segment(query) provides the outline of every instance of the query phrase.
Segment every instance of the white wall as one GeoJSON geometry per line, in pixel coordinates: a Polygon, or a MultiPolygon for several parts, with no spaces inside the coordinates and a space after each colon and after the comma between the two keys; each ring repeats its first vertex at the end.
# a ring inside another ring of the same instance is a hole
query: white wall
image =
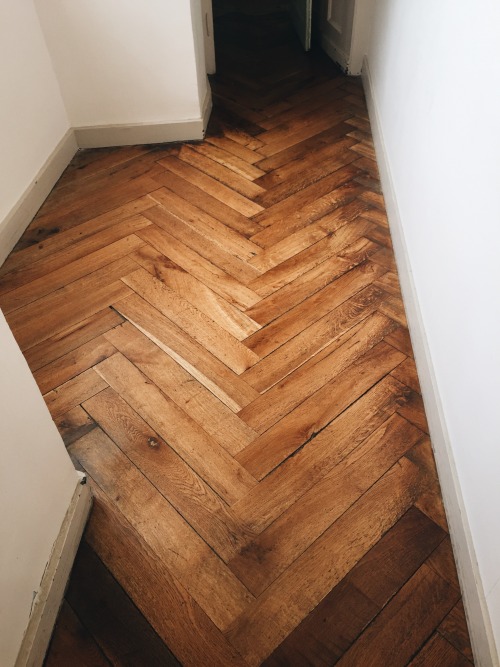
{"type": "Polygon", "coordinates": [[[52,56],[72,126],[79,127],[148,123],[162,123],[199,118],[207,86],[202,41],[199,55],[194,50],[194,30],[201,30],[201,13],[200,0],[70,0],[35,0],[36,5],[52,56]]]}
{"type": "MultiPolygon", "coordinates": [[[[56,147],[66,134],[70,125],[50,58],[40,27],[32,0],[0,0],[0,225],[0,264],[21,233],[18,225],[10,224],[10,215],[56,147]]],[[[27,212],[26,225],[36,208],[27,212]]]]}
{"type": "Polygon", "coordinates": [[[0,661],[3,667],[14,665],[27,626],[35,595],[39,592],[42,576],[79,480],[37,386],[1,312],[0,313],[0,569],[0,661]]]}
{"type": "MultiPolygon", "coordinates": [[[[498,647],[500,643],[500,430],[498,417],[500,401],[500,263],[498,256],[500,245],[500,44],[500,5],[497,0],[458,2],[454,0],[379,0],[374,11],[372,38],[367,60],[372,106],[391,218],[415,347],[439,467],[465,588],[470,584],[476,554],[480,579],[477,591],[484,593],[498,647]],[[467,523],[472,539],[467,546],[467,523]]],[[[491,664],[484,655],[479,664],[491,664]]],[[[472,624],[482,621],[473,613],[472,624]]]]}

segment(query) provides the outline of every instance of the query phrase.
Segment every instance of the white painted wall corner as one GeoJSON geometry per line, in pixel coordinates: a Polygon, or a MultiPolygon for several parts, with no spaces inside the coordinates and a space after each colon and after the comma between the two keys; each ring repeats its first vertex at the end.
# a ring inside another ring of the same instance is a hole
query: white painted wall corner
{"type": "Polygon", "coordinates": [[[458,570],[476,665],[480,667],[498,667],[500,662],[494,638],[492,626],[468,521],[441,401],[414,281],[389,160],[387,152],[370,72],[369,62],[366,56],[363,61],[362,76],[383,190],[412,343],[414,351],[436,462],[458,570]]]}
{"type": "Polygon", "coordinates": [[[45,200],[78,149],[74,133],[71,128],[65,134],[54,149],[15,205],[3,221],[0,227],[0,266],[13,248],[45,200]]]}
{"type": "Polygon", "coordinates": [[[44,659],[62,601],[76,553],[90,512],[92,500],[89,486],[86,483],[85,476],[79,473],[74,494],[59,533],[43,576],[16,662],[14,667],[41,667],[44,659]]]}

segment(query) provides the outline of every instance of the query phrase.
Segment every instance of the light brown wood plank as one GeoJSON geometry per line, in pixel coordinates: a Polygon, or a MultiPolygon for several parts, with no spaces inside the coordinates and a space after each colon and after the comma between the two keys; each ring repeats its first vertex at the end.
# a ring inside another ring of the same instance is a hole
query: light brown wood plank
{"type": "MultiPolygon", "coordinates": [[[[10,255],[0,269],[0,274],[3,284],[7,275],[34,264],[46,258],[50,255],[55,255],[50,261],[49,266],[53,269],[57,267],[56,263],[62,261],[57,258],[57,254],[64,251],[74,244],[82,242],[89,237],[109,228],[117,227],[118,235],[112,237],[114,241],[137,230],[128,228],[129,218],[133,218],[136,223],[146,226],[150,223],[145,219],[138,215],[154,205],[149,198],[143,197],[79,225],[72,229],[58,233],[34,245],[15,252],[10,255]]],[[[67,259],[59,265],[63,266],[67,259]]]]}
{"type": "Polygon", "coordinates": [[[48,274],[44,275],[33,281],[11,291],[0,297],[0,305],[4,313],[9,313],[29,304],[61,288],[69,285],[73,282],[107,266],[118,259],[126,256],[142,246],[144,242],[134,235],[132,235],[120,240],[48,274]]]}
{"type": "Polygon", "coordinates": [[[162,188],[151,195],[155,201],[168,211],[188,224],[194,229],[205,233],[206,239],[218,241],[221,246],[227,249],[242,260],[248,260],[261,250],[256,244],[246,238],[240,233],[235,231],[197,207],[191,204],[167,188],[162,188]]]}
{"type": "Polygon", "coordinates": [[[301,332],[249,369],[242,375],[243,379],[253,386],[259,392],[265,391],[335,341],[338,337],[373,313],[377,308],[384,294],[374,286],[368,286],[309,326],[304,328],[301,332]]]}
{"type": "Polygon", "coordinates": [[[204,143],[199,143],[192,146],[192,150],[211,159],[212,160],[224,166],[243,177],[250,180],[255,180],[265,175],[266,172],[255,166],[250,162],[224,149],[219,147],[211,141],[204,143]]]}
{"type": "MultiPolygon", "coordinates": [[[[163,173],[155,178],[159,186],[163,186],[175,193],[187,202],[191,203],[208,214],[220,221],[229,228],[248,237],[262,229],[259,224],[253,221],[208,193],[201,188],[184,179],[170,171],[166,170],[163,173]]],[[[155,193],[151,193],[150,197],[155,193]]]]}
{"type": "Polygon", "coordinates": [[[159,205],[147,212],[148,219],[161,229],[173,236],[187,247],[232,277],[243,286],[260,275],[260,271],[225,248],[222,243],[210,239],[196,228],[191,226],[159,205]]]}
{"type": "Polygon", "coordinates": [[[365,234],[366,226],[364,222],[360,221],[342,227],[334,233],[329,234],[324,238],[313,245],[303,250],[289,259],[282,262],[265,273],[251,281],[248,286],[262,297],[266,297],[285,286],[305,273],[312,270],[327,260],[337,256],[343,249],[359,240],[365,234]]]}
{"type": "Polygon", "coordinates": [[[67,412],[104,389],[108,386],[101,376],[98,375],[92,367],[74,378],[48,393],[44,397],[45,401],[53,419],[56,420],[67,412]]]}
{"type": "Polygon", "coordinates": [[[168,158],[159,162],[165,168],[195,185],[203,189],[215,198],[221,201],[243,215],[250,217],[262,211],[263,207],[259,205],[222,183],[201,171],[175,158],[168,158]]]}
{"type": "Polygon", "coordinates": [[[256,438],[257,434],[243,422],[223,403],[216,398],[214,394],[197,381],[175,361],[128,322],[108,333],[107,339],[160,389],[205,430],[213,438],[231,454],[235,455],[256,438]]]}
{"type": "Polygon", "coordinates": [[[289,443],[285,440],[279,440],[276,444],[274,453],[267,450],[266,454],[274,459],[268,467],[268,471],[272,470],[249,495],[233,507],[244,518],[247,525],[257,532],[261,532],[281,514],[321,479],[397,409],[397,401],[402,402],[404,398],[403,390],[395,382],[384,379],[337,416],[314,438],[314,447],[303,446],[312,436],[305,428],[301,435],[295,434],[295,443],[289,443]],[[298,449],[294,457],[288,456],[298,449]]]}
{"type": "Polygon", "coordinates": [[[141,417],[168,442],[171,447],[229,504],[244,496],[255,484],[255,480],[217,443],[192,419],[154,385],[120,353],[96,366],[97,373],[138,412],[141,417]]]}
{"type": "Polygon", "coordinates": [[[148,424],[112,389],[108,388],[84,403],[84,408],[124,453],[171,504],[184,519],[223,560],[227,560],[244,541],[250,537],[232,514],[230,509],[221,499],[148,424]]]}
{"type": "Polygon", "coordinates": [[[224,329],[163,283],[155,278],[148,272],[141,268],[123,278],[124,282],[135,292],[194,339],[237,374],[241,373],[259,360],[258,356],[224,329]]]}
{"type": "Polygon", "coordinates": [[[123,258],[68,285],[8,315],[8,322],[21,348],[27,349],[45,340],[60,331],[68,328],[130,294],[131,290],[118,279],[137,268],[137,264],[128,258],[123,258]]]}
{"type": "MultiPolygon", "coordinates": [[[[393,328],[393,322],[381,315],[375,313],[340,336],[340,338],[325,349],[323,354],[314,357],[247,406],[239,413],[239,417],[260,433],[264,432],[302,403],[335,378],[369,350],[383,339],[384,335],[393,328]]],[[[391,349],[384,344],[384,348],[389,354],[391,349]]],[[[396,353],[398,359],[402,361],[402,354],[396,353]]],[[[319,401],[319,397],[314,397],[315,402],[319,401]]]]}
{"type": "Polygon", "coordinates": [[[242,309],[248,308],[260,301],[258,295],[232,277],[173,236],[167,230],[154,227],[148,229],[147,234],[141,233],[137,234],[160,252],[180,266],[232,304],[242,309]]]}
{"type": "Polygon", "coordinates": [[[259,329],[260,325],[200,281],[148,244],[145,245],[130,255],[139,264],[168,287],[177,293],[239,340],[243,340],[259,329]]]}
{"type": "Polygon", "coordinates": [[[0,281],[0,293],[4,295],[0,302],[4,303],[4,299],[15,299],[10,309],[16,306],[15,295],[10,296],[13,290],[26,299],[30,294],[31,287],[35,299],[74,280],[85,275],[85,264],[88,258],[88,265],[96,264],[96,269],[103,265],[103,260],[108,262],[113,261],[139,247],[140,243],[134,233],[150,225],[149,221],[140,214],[89,236],[85,236],[81,241],[77,239],[67,248],[50,254],[28,265],[17,268],[3,276],[0,281]],[[113,257],[113,248],[117,251],[117,255],[113,257]],[[115,244],[111,251],[108,246],[115,244]]]}
{"type": "Polygon", "coordinates": [[[345,262],[341,261],[336,273],[333,271],[326,276],[322,276],[323,268],[333,269],[334,262],[313,272],[303,280],[298,280],[271,297],[262,301],[269,308],[267,315],[264,308],[255,307],[249,310],[253,319],[262,323],[272,322],[245,340],[246,344],[261,357],[268,355],[293,337],[363,289],[370,285],[383,270],[377,265],[365,262],[349,271],[345,262]],[[295,293],[296,299],[292,298],[295,293]]]}
{"type": "MultiPolygon", "coordinates": [[[[334,212],[326,215],[288,235],[273,245],[267,247],[248,262],[262,271],[269,270],[319,241],[357,217],[365,206],[355,199],[343,205],[336,206],[334,212]]],[[[276,229],[278,223],[272,227],[276,229]]]]}
{"type": "Polygon", "coordinates": [[[33,373],[37,370],[90,341],[123,322],[123,318],[116,312],[109,307],[77,323],[69,328],[65,329],[37,345],[25,351],[24,355],[33,373]]]}
{"type": "Polygon", "coordinates": [[[236,412],[256,398],[258,394],[252,387],[187,335],[168,319],[142,299],[135,294],[119,303],[116,307],[121,315],[128,320],[201,383],[206,387],[226,405],[236,412]]]}
{"type": "Polygon", "coordinates": [[[103,336],[99,336],[52,362],[44,366],[34,373],[35,379],[42,394],[44,394],[64,383],[102,361],[117,352],[115,347],[107,340],[103,336]]]}
{"type": "Polygon", "coordinates": [[[401,357],[391,355],[384,343],[380,343],[371,350],[312,395],[286,416],[255,440],[236,457],[258,479],[263,479],[269,472],[306,443],[315,438],[315,447],[328,436],[329,430],[322,436],[321,431],[355,400],[383,377],[383,369],[398,363],[401,357]],[[377,368],[370,368],[374,362],[378,364],[382,361],[381,357],[385,357],[382,364],[377,368]]]}
{"type": "Polygon", "coordinates": [[[219,162],[211,159],[210,157],[193,149],[189,146],[183,146],[177,158],[219,181],[238,193],[249,199],[254,199],[265,192],[264,188],[253,182],[253,179],[249,179],[244,175],[235,172],[219,162]]]}
{"type": "Polygon", "coordinates": [[[155,488],[105,434],[100,428],[93,431],[71,445],[70,449],[88,473],[107,495],[113,497],[117,507],[149,546],[204,610],[218,628],[223,629],[238,616],[252,599],[250,594],[192,528],[188,525],[163,496],[155,492],[155,488]],[[187,546],[190,553],[189,560],[179,552],[179,542],[187,546]],[[213,588],[217,581],[217,593],[213,588]]]}

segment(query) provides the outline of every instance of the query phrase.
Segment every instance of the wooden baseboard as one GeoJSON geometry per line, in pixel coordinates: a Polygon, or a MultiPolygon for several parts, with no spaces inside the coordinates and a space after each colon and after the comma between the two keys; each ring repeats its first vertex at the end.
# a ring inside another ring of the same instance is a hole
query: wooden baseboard
{"type": "Polygon", "coordinates": [[[91,506],[91,496],[90,489],[82,475],[78,481],[74,494],[55,544],[41,583],[40,587],[15,665],[15,667],[40,667],[43,662],[60,606],[62,601],[73,563],[88,516],[91,506]]]}
{"type": "Polygon", "coordinates": [[[495,644],[491,623],[459,481],[454,460],[453,452],[432,363],[424,325],[413,277],[392,175],[383,135],[376,99],[374,95],[368,60],[364,58],[362,76],[386,206],[409,327],[416,362],[438,470],[460,580],[476,664],[480,667],[499,667],[499,659],[495,644]]]}
{"type": "Polygon", "coordinates": [[[70,128],[54,149],[21,197],[4,220],[0,222],[0,266],[13,248],[29,224],[78,149],[74,132],[70,128]]]}
{"type": "Polygon", "coordinates": [[[200,119],[172,121],[162,123],[149,123],[112,125],[81,127],[74,128],[77,143],[80,148],[92,148],[116,146],[164,143],[191,140],[203,140],[212,108],[212,101],[210,87],[208,86],[200,119]]]}

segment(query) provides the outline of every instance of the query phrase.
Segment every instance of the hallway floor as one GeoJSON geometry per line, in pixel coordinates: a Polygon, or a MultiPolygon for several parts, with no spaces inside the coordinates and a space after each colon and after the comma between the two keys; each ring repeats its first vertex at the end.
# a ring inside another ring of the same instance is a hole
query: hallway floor
{"type": "Polygon", "coordinates": [[[343,76],[321,52],[304,55],[277,3],[274,13],[260,14],[257,3],[217,4],[218,75],[212,83],[215,107],[205,142],[82,151],[77,155],[0,272],[0,303],[77,467],[86,471],[96,499],[46,661],[47,667],[127,666],[243,667],[247,666],[458,667],[474,664],[401,296],[361,83],[343,76]]]}

